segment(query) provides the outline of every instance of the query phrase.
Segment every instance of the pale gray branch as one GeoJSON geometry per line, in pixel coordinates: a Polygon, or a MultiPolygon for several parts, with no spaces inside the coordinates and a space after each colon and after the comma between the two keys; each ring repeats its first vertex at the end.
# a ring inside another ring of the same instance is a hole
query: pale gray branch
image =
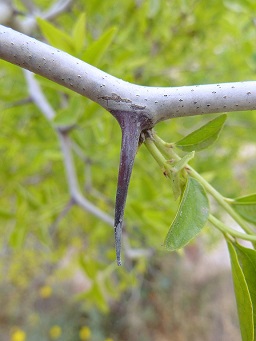
{"type": "Polygon", "coordinates": [[[23,4],[30,13],[34,13],[36,11],[36,7],[34,3],[32,2],[34,1],[28,0],[21,0],[23,4]]]}
{"type": "Polygon", "coordinates": [[[18,30],[18,31],[30,35],[37,26],[37,16],[44,19],[49,20],[53,19],[68,9],[72,5],[73,0],[58,0],[52,4],[50,8],[45,11],[41,11],[40,8],[35,5],[32,1],[28,0],[21,0],[27,9],[28,13],[23,13],[22,12],[22,16],[17,16],[17,14],[21,14],[13,8],[12,1],[8,0],[0,0],[0,24],[6,25],[18,30]]]}
{"type": "Polygon", "coordinates": [[[11,1],[7,0],[0,0],[0,23],[3,24],[8,25],[8,24],[12,17],[13,13],[13,9],[11,1]]]}
{"type": "MultiPolygon", "coordinates": [[[[45,19],[50,20],[54,18],[60,14],[66,11],[69,7],[72,4],[73,0],[59,0],[53,3],[51,7],[47,10],[46,11],[41,13],[39,12],[39,8],[30,0],[22,0],[22,2],[25,6],[32,16],[36,16],[40,14],[40,18],[41,17],[45,19]]],[[[35,23],[36,25],[36,21],[35,19],[35,23]]]]}
{"type": "Polygon", "coordinates": [[[148,248],[144,249],[136,249],[131,247],[130,244],[129,240],[126,233],[124,233],[123,238],[123,242],[126,256],[130,259],[137,259],[143,257],[150,257],[152,256],[154,252],[153,249],[148,248]]]}
{"type": "Polygon", "coordinates": [[[99,208],[94,205],[83,196],[79,193],[77,193],[75,199],[74,197],[76,204],[77,204],[86,210],[106,223],[112,227],[113,227],[114,223],[114,218],[100,210],[99,208]]]}
{"type": "MultiPolygon", "coordinates": [[[[56,131],[61,145],[69,188],[71,198],[70,202],[60,215],[55,223],[57,223],[66,213],[73,203],[78,205],[112,227],[114,222],[112,217],[102,211],[84,197],[80,191],[73,159],[71,141],[69,138],[68,134],[56,128],[56,131]]],[[[28,85],[28,89],[31,99],[50,122],[55,118],[55,112],[44,95],[40,86],[34,77],[34,74],[28,71],[34,69],[27,66],[27,70],[24,70],[24,74],[28,85]]],[[[128,258],[134,259],[143,256],[148,256],[152,255],[152,250],[136,249],[130,248],[128,238],[126,237],[124,245],[125,245],[125,252],[128,258]]],[[[115,93],[111,93],[111,99],[102,96],[102,98],[96,98],[101,102],[106,103],[113,101],[119,103],[124,103],[125,105],[131,101],[125,100],[115,93]]],[[[98,77],[107,77],[109,83],[110,78],[118,84],[129,84],[108,75],[87,64],[83,63],[91,73],[91,71],[98,71],[98,77]]],[[[12,51],[14,60],[19,55],[30,53],[27,48],[28,44],[25,43],[21,44],[19,52],[12,51]]],[[[64,58],[68,56],[74,61],[73,67],[78,63],[76,59],[64,53],[59,51],[60,54],[63,54],[64,58]]],[[[2,53],[6,46],[0,39],[0,55],[2,53]]],[[[14,32],[14,34],[18,40],[17,35],[21,37],[27,37],[8,28],[9,32],[14,32]]],[[[41,47],[46,47],[47,50],[49,47],[52,52],[52,48],[42,43],[41,47]]],[[[1,30],[4,26],[0,26],[0,38],[1,38],[1,34],[4,34],[1,30]]],[[[34,56],[28,55],[29,59],[34,61],[34,56]]],[[[12,40],[9,44],[16,46],[12,40]]],[[[32,39],[34,45],[37,41],[32,39]]],[[[139,110],[132,105],[134,110],[139,110]]],[[[90,86],[90,82],[88,78],[87,82],[90,86]]],[[[88,92],[93,88],[89,87],[88,92]]],[[[93,78],[94,72],[92,72],[92,76],[93,78]]],[[[79,74],[79,78],[83,78],[79,74]]],[[[18,65],[20,63],[14,63],[18,65]]],[[[8,58],[6,60],[10,61],[8,58]]],[[[95,81],[95,86],[97,85],[95,81]]]]}
{"type": "Polygon", "coordinates": [[[55,112],[47,100],[42,92],[40,87],[38,83],[34,78],[34,74],[28,71],[29,70],[24,70],[24,74],[27,82],[29,94],[31,99],[41,111],[48,120],[50,121],[54,118],[55,114],[55,112]]]}
{"type": "MultiPolygon", "coordinates": [[[[83,197],[83,196],[80,192],[71,149],[71,142],[67,134],[61,132],[57,129],[56,131],[60,142],[63,156],[66,173],[69,189],[70,194],[73,201],[87,211],[103,221],[113,227],[113,218],[99,209],[89,201],[83,197]]],[[[54,110],[49,103],[43,93],[39,85],[35,79],[33,74],[28,71],[24,71],[28,86],[29,93],[31,98],[47,119],[50,121],[54,118],[55,114],[54,110]]]]}
{"type": "Polygon", "coordinates": [[[64,157],[64,163],[67,175],[69,190],[71,197],[75,199],[80,192],[74,164],[74,162],[71,150],[71,142],[69,136],[60,132],[57,132],[61,147],[62,152],[64,157]]]}
{"type": "MultiPolygon", "coordinates": [[[[65,215],[72,206],[73,204],[77,204],[82,208],[107,224],[113,228],[114,222],[114,218],[101,210],[84,197],[80,192],[72,154],[72,146],[71,141],[68,135],[57,130],[57,134],[61,145],[69,188],[69,191],[71,196],[71,200],[62,211],[50,228],[51,233],[56,225],[65,215]]],[[[34,76],[34,74],[26,70],[24,70],[25,77],[27,82],[30,97],[38,108],[39,108],[46,118],[50,121],[54,118],[55,112],[44,95],[40,86],[34,76]]],[[[153,253],[151,249],[134,249],[130,247],[129,239],[125,235],[124,242],[124,252],[129,259],[136,259],[142,257],[150,257],[153,253]]]]}
{"type": "Polygon", "coordinates": [[[58,1],[52,5],[52,7],[44,13],[42,14],[42,18],[49,20],[53,19],[54,18],[60,14],[66,11],[69,7],[72,4],[73,0],[60,0],[58,1]]]}
{"type": "Polygon", "coordinates": [[[256,81],[193,86],[175,87],[152,87],[140,86],[126,82],[110,75],[66,53],[11,29],[0,25],[0,58],[27,69],[47,78],[97,102],[109,111],[117,110],[147,115],[153,125],[160,121],[175,117],[188,116],[203,114],[248,110],[256,110],[256,81]]]}
{"type": "Polygon", "coordinates": [[[72,199],[64,206],[64,207],[50,226],[49,229],[49,235],[52,237],[54,237],[55,232],[56,234],[56,229],[62,219],[66,216],[73,206],[75,204],[72,199]]]}

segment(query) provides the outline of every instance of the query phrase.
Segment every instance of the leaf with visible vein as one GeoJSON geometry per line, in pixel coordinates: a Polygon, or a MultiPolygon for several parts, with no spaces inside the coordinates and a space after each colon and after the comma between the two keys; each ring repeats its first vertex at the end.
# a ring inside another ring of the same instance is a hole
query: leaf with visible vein
{"type": "Polygon", "coordinates": [[[208,199],[204,190],[201,184],[195,179],[189,176],[182,196],[180,205],[177,213],[164,242],[164,246],[169,250],[173,251],[183,247],[193,239],[201,230],[205,225],[208,219],[209,211],[209,206],[208,199]]]}
{"type": "Polygon", "coordinates": [[[256,251],[252,249],[242,246],[237,243],[234,243],[234,247],[235,247],[239,262],[244,274],[247,284],[252,303],[253,310],[254,326],[254,335],[256,335],[256,251]]]}
{"type": "Polygon", "coordinates": [[[235,199],[230,202],[233,207],[239,215],[245,219],[247,221],[256,224],[256,194],[253,194],[241,197],[235,199]]]}
{"type": "Polygon", "coordinates": [[[188,135],[177,142],[175,144],[177,147],[184,151],[190,152],[191,151],[199,151],[208,147],[216,141],[224,124],[226,120],[227,116],[226,114],[223,114],[205,124],[205,125],[194,131],[188,135]]]}
{"type": "Polygon", "coordinates": [[[242,268],[239,263],[237,254],[235,248],[231,242],[227,241],[231,261],[232,273],[234,284],[234,289],[236,298],[238,314],[239,319],[242,338],[243,341],[254,341],[254,331],[253,314],[253,310],[252,303],[248,287],[244,273],[242,268]]]}

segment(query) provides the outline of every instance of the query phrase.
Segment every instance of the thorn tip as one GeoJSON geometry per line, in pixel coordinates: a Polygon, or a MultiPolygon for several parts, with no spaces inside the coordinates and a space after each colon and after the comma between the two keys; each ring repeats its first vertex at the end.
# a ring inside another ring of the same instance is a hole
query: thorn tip
{"type": "Polygon", "coordinates": [[[120,221],[114,229],[115,236],[115,240],[116,256],[117,265],[120,266],[122,265],[121,258],[121,246],[122,228],[122,222],[120,221]]]}

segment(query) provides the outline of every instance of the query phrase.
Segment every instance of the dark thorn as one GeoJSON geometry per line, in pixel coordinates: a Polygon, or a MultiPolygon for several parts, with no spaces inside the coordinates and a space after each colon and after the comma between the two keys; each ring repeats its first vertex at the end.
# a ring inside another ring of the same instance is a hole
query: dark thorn
{"type": "Polygon", "coordinates": [[[152,123],[144,113],[140,112],[119,111],[115,110],[110,113],[117,119],[122,131],[122,137],[120,158],[118,179],[116,197],[114,226],[115,238],[115,244],[117,265],[121,266],[121,244],[124,212],[128,190],[130,179],[137,150],[139,145],[139,141],[142,130],[152,128],[152,123]]]}
{"type": "Polygon", "coordinates": [[[115,239],[116,257],[117,265],[120,266],[122,265],[121,258],[121,246],[122,228],[122,224],[121,222],[115,227],[114,231],[115,235],[115,239]]]}
{"type": "Polygon", "coordinates": [[[141,128],[134,116],[125,112],[121,114],[118,118],[118,120],[122,130],[122,138],[120,159],[118,179],[117,190],[116,194],[115,217],[114,225],[115,227],[115,242],[117,262],[118,265],[121,265],[121,246],[122,228],[124,212],[130,179],[134,162],[135,157],[138,147],[141,128]]]}

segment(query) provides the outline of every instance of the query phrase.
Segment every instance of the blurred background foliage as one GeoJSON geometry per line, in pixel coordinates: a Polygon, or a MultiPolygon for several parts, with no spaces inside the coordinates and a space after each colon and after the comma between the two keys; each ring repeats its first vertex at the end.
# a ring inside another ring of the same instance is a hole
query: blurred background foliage
{"type": "MultiPolygon", "coordinates": [[[[116,268],[113,244],[113,230],[103,222],[78,207],[72,207],[63,218],[59,218],[70,199],[63,164],[63,159],[54,129],[34,104],[22,102],[29,96],[22,69],[0,60],[0,148],[1,152],[0,183],[0,277],[0,292],[1,304],[0,319],[1,340],[25,341],[54,339],[67,340],[210,340],[239,339],[233,298],[221,278],[213,283],[205,284],[201,295],[202,284],[193,286],[187,270],[183,269],[184,256],[166,253],[161,246],[178,204],[173,200],[170,185],[143,146],[138,151],[129,191],[125,216],[130,247],[152,249],[155,255],[150,258],[126,259],[122,268],[116,268]],[[192,317],[193,326],[187,326],[184,320],[192,317]],[[224,304],[222,298],[226,304],[227,315],[220,312],[224,304]],[[213,307],[206,306],[211,297],[215,303],[213,307]],[[230,320],[229,328],[224,326],[230,320]],[[173,303],[175,312],[170,308],[173,303]]],[[[131,0],[119,1],[79,0],[73,2],[69,9],[50,22],[58,31],[40,19],[33,36],[54,45],[115,76],[134,83],[152,86],[174,86],[255,80],[256,64],[256,2],[252,0],[225,1],[221,0],[206,2],[195,0],[131,0]]],[[[78,177],[85,196],[105,212],[113,215],[121,135],[117,122],[103,109],[93,102],[38,76],[39,81],[49,101],[57,112],[56,123],[74,122],[76,126],[69,135],[80,149],[80,156],[75,157],[78,177]]],[[[230,113],[221,137],[214,146],[198,154],[192,165],[226,196],[235,197],[252,192],[256,187],[255,169],[256,163],[255,131],[256,117],[252,112],[230,113]]],[[[201,116],[175,119],[158,124],[155,131],[168,142],[174,142],[207,121],[209,117],[201,116]]],[[[219,236],[208,228],[190,249],[203,242],[205,248],[216,247],[219,236]]],[[[27,12],[24,2],[16,0],[13,5],[21,12],[20,21],[27,12]]],[[[32,2],[41,9],[47,8],[53,2],[39,0],[32,2]]],[[[224,282],[231,285],[229,277],[224,282]]]]}

